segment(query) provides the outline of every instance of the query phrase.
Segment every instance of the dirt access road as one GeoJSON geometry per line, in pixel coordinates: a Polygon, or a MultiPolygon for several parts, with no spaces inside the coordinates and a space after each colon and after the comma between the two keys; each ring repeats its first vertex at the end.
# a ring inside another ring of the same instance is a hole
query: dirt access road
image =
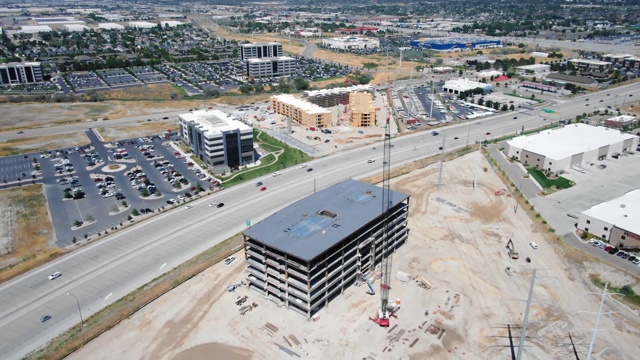
{"type": "MultiPolygon", "coordinates": [[[[542,270],[535,285],[524,359],[573,359],[569,336],[570,332],[581,358],[585,356],[595,319],[593,314],[578,311],[597,311],[600,297],[588,293],[596,290],[587,279],[590,269],[558,255],[557,249],[538,232],[524,211],[514,212],[515,200],[509,196],[494,196],[496,189],[504,188],[495,172],[481,170],[489,165],[478,151],[444,164],[442,191],[437,190],[438,166],[431,166],[394,179],[391,187],[412,194],[409,225],[411,229],[409,242],[394,254],[394,270],[425,277],[433,286],[430,290],[419,288],[413,280],[403,284],[394,277],[391,287],[391,298],[401,300],[401,308],[390,329],[382,329],[369,320],[379,305],[379,297],[366,295],[366,286],[352,287],[319,312],[317,321],[308,320],[294,312],[279,307],[244,287],[228,294],[226,286],[244,279],[242,253],[231,266],[216,265],[162,297],[72,355],[68,359],[276,359],[289,357],[282,348],[309,359],[507,359],[509,354],[506,324],[521,325],[534,265],[542,270]],[[242,317],[233,301],[240,295],[247,295],[249,304],[259,305],[242,317]],[[514,240],[521,259],[509,259],[504,246],[509,238],[514,240]],[[512,266],[515,272],[512,277],[506,274],[505,266],[512,266]],[[540,247],[535,251],[527,243],[534,240],[540,247]],[[471,180],[476,174],[478,181],[474,190],[471,180]],[[530,265],[523,260],[528,255],[534,260],[530,265]]],[[[594,350],[597,359],[636,359],[640,333],[638,315],[616,303],[608,301],[604,310],[614,312],[601,317],[599,328],[608,330],[599,332],[594,350]]],[[[634,279],[601,267],[604,280],[637,285],[634,279]]],[[[514,341],[517,345],[520,331],[516,328],[514,341]]]]}

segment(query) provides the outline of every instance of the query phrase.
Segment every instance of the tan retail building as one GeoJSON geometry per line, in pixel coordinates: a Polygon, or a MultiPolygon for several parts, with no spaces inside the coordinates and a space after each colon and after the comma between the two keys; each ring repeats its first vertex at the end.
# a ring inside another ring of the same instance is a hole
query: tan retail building
{"type": "Polygon", "coordinates": [[[287,94],[273,95],[270,100],[270,105],[275,113],[288,117],[293,121],[305,127],[329,127],[332,123],[332,117],[330,111],[319,106],[287,94]]]}
{"type": "Polygon", "coordinates": [[[349,102],[351,114],[350,117],[351,125],[355,127],[366,127],[375,126],[376,122],[376,108],[373,102],[373,97],[370,93],[364,92],[356,92],[349,95],[349,102]]]}

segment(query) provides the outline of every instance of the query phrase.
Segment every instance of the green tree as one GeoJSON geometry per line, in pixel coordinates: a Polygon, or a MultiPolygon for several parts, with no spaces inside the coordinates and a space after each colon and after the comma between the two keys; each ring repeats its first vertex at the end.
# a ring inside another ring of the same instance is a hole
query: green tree
{"type": "Polygon", "coordinates": [[[132,211],[132,215],[134,216],[138,216],[140,214],[138,210],[137,209],[133,209],[132,211]]]}
{"type": "Polygon", "coordinates": [[[246,94],[250,93],[253,89],[253,86],[249,84],[242,84],[239,89],[242,92],[240,93],[246,94]]]}
{"type": "Polygon", "coordinates": [[[293,86],[298,90],[305,90],[309,89],[309,82],[305,79],[300,77],[293,79],[293,86]]]}
{"type": "Polygon", "coordinates": [[[220,96],[220,92],[217,90],[209,87],[204,90],[203,93],[206,97],[215,98],[221,97],[220,96]]]}
{"type": "Polygon", "coordinates": [[[281,78],[279,81],[278,86],[279,91],[283,93],[289,93],[291,90],[291,86],[285,79],[281,78]]]}

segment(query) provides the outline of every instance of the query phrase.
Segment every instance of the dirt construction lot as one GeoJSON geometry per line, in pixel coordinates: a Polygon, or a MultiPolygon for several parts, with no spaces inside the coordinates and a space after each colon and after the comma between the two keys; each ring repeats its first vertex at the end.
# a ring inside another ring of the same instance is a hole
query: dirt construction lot
{"type": "MultiPolygon", "coordinates": [[[[588,279],[588,270],[557,255],[553,245],[537,232],[524,211],[514,212],[515,201],[511,197],[493,195],[496,190],[504,187],[495,173],[482,171],[483,167],[490,167],[478,151],[444,164],[442,191],[437,191],[438,166],[431,166],[394,179],[391,187],[412,194],[409,226],[411,230],[408,243],[394,254],[394,275],[390,292],[392,300],[400,299],[401,307],[390,328],[381,328],[368,319],[379,305],[379,297],[366,295],[366,286],[352,287],[319,312],[317,321],[308,320],[294,312],[277,306],[244,287],[228,294],[226,286],[244,279],[242,253],[232,265],[216,265],[162,297],[69,357],[75,359],[270,359],[296,358],[284,351],[291,351],[304,359],[509,359],[507,323],[513,325],[514,344],[518,343],[525,306],[534,267],[540,268],[534,290],[534,300],[530,316],[524,359],[574,359],[570,345],[569,332],[581,358],[585,358],[596,316],[582,311],[596,312],[600,301],[588,279]],[[397,270],[426,278],[433,287],[428,290],[418,287],[413,280],[403,284],[395,276],[397,270]],[[237,297],[245,295],[258,306],[242,317],[234,303],[237,297]],[[514,240],[521,259],[509,260],[505,247],[509,237],[514,240]],[[511,277],[504,271],[509,265],[516,271],[511,277]],[[540,246],[536,251],[527,244],[533,240],[540,246]],[[478,179],[476,190],[471,187],[475,172],[478,179]],[[534,260],[529,264],[523,259],[528,256],[534,260]]],[[[607,300],[603,311],[612,313],[600,317],[598,334],[594,349],[594,359],[637,359],[637,347],[640,342],[639,316],[621,305],[607,300]]],[[[638,285],[633,279],[601,267],[603,279],[616,283],[638,285]]]]}

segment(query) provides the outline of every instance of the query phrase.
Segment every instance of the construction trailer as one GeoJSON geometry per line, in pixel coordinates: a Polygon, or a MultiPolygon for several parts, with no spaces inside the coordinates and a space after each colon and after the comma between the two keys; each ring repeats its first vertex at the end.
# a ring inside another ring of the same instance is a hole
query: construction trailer
{"type": "Polygon", "coordinates": [[[243,232],[248,286],[268,299],[310,318],[333,299],[340,295],[357,280],[361,281],[362,274],[369,273],[381,265],[382,261],[408,240],[408,230],[407,226],[410,195],[390,190],[388,196],[388,211],[382,212],[383,193],[382,188],[354,180],[348,179],[298,201],[261,221],[243,232]],[[387,236],[383,247],[383,219],[387,219],[387,236]]]}

